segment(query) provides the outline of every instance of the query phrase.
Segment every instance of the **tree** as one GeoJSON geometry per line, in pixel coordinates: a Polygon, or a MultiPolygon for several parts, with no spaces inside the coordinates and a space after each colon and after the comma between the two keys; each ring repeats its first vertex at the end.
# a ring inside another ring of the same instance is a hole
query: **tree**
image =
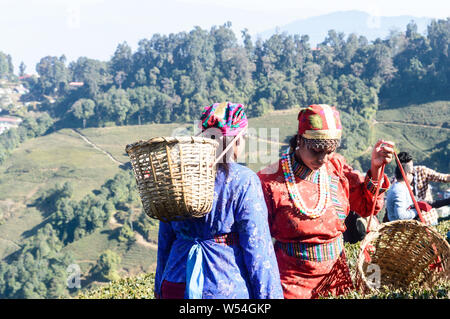
{"type": "Polygon", "coordinates": [[[87,127],[86,126],[86,122],[93,114],[94,116],[95,106],[95,102],[90,99],[86,99],[82,98],[77,101],[72,105],[71,110],[76,118],[82,120],[83,122],[83,128],[87,127]]]}
{"type": "Polygon", "coordinates": [[[431,49],[429,40],[417,32],[417,25],[412,21],[407,26],[404,39],[404,49],[393,57],[393,66],[397,71],[394,77],[390,77],[380,91],[380,96],[384,98],[408,100],[413,99],[434,98],[436,91],[431,84],[435,79],[437,74],[433,74],[433,60],[430,53],[431,49]]]}
{"type": "Polygon", "coordinates": [[[449,97],[450,95],[448,88],[450,84],[450,72],[442,72],[442,70],[450,70],[450,17],[445,20],[441,20],[435,21],[434,19],[428,27],[428,37],[430,45],[430,66],[428,70],[428,80],[430,84],[429,87],[433,88],[431,93],[435,96],[439,96],[444,99],[449,97]]]}
{"type": "Polygon", "coordinates": [[[73,263],[73,258],[70,253],[61,251],[63,246],[57,236],[56,232],[50,224],[46,224],[43,228],[38,229],[37,234],[25,240],[20,250],[15,253],[13,257],[9,259],[8,263],[4,262],[0,263],[0,298],[64,298],[68,296],[68,292],[65,285],[67,276],[66,270],[68,265],[73,263]]]}
{"type": "Polygon", "coordinates": [[[14,71],[13,67],[12,60],[11,56],[0,51],[0,79],[5,78],[3,79],[8,79],[12,76],[14,71]]]}
{"type": "Polygon", "coordinates": [[[22,61],[19,66],[19,76],[24,76],[25,74],[26,66],[23,61],[22,61]]]}
{"type": "Polygon", "coordinates": [[[252,75],[256,68],[255,64],[250,61],[245,49],[238,47],[234,48],[230,48],[223,50],[221,55],[221,59],[223,63],[222,69],[225,76],[228,80],[234,82],[234,86],[238,89],[244,90],[249,88],[253,86],[252,79],[252,75]]]}
{"type": "Polygon", "coordinates": [[[35,204],[40,210],[45,212],[49,214],[57,210],[58,205],[59,201],[63,200],[65,197],[70,199],[73,193],[73,186],[70,182],[66,182],[62,185],[58,184],[53,187],[45,191],[36,199],[35,204]]]}
{"type": "Polygon", "coordinates": [[[125,243],[129,246],[133,244],[136,241],[135,234],[128,223],[126,222],[121,228],[119,234],[118,233],[118,238],[119,242],[121,242],[125,243]]]}
{"type": "Polygon", "coordinates": [[[107,92],[100,95],[97,101],[97,108],[96,113],[99,118],[99,120],[104,122],[109,121],[114,121],[118,124],[124,124],[127,116],[128,110],[130,109],[131,105],[130,101],[128,97],[127,91],[120,89],[116,89],[115,87],[111,87],[107,92]]]}
{"type": "Polygon", "coordinates": [[[253,43],[251,39],[251,35],[248,33],[248,29],[246,28],[244,28],[241,32],[242,39],[244,44],[244,47],[246,51],[247,55],[250,60],[253,60],[254,48],[254,47],[253,43]]]}
{"type": "Polygon", "coordinates": [[[146,76],[144,68],[140,68],[138,71],[137,73],[136,71],[135,79],[137,83],[137,84],[142,86],[146,84],[147,82],[147,76],[146,76]]]}
{"type": "Polygon", "coordinates": [[[55,121],[48,113],[45,112],[41,114],[36,118],[37,126],[35,133],[36,136],[41,136],[45,134],[53,125],[55,121]]]}
{"type": "Polygon", "coordinates": [[[69,68],[72,74],[72,80],[78,82],[83,82],[83,87],[86,92],[84,98],[90,98],[95,100],[96,95],[100,92],[103,87],[108,85],[112,83],[112,76],[109,74],[107,64],[103,62],[85,57],[79,57],[78,60],[69,64],[69,68]]]}
{"type": "Polygon", "coordinates": [[[97,261],[95,266],[90,271],[91,276],[100,276],[102,279],[110,281],[118,280],[121,277],[119,277],[117,269],[121,261],[120,255],[111,250],[105,250],[99,257],[97,261]]]}
{"type": "Polygon", "coordinates": [[[133,229],[141,234],[146,240],[150,240],[151,231],[156,229],[158,225],[157,226],[157,222],[154,219],[150,218],[142,211],[138,217],[136,221],[133,222],[133,229]]]}
{"type": "Polygon", "coordinates": [[[130,47],[127,43],[126,41],[117,46],[116,50],[110,62],[111,72],[112,74],[116,74],[121,71],[123,72],[127,75],[131,72],[132,68],[132,51],[130,47]]]}
{"type": "Polygon", "coordinates": [[[114,77],[114,81],[121,90],[122,87],[122,83],[126,80],[127,76],[127,74],[123,71],[119,71],[117,72],[116,72],[114,77]]]}
{"type": "Polygon", "coordinates": [[[39,79],[38,82],[40,86],[42,94],[54,96],[58,94],[58,89],[63,86],[67,84],[69,80],[69,71],[65,65],[66,58],[63,54],[61,57],[49,56],[44,57],[40,61],[36,66],[36,70],[39,75],[39,79]]]}
{"type": "Polygon", "coordinates": [[[365,64],[365,71],[363,77],[368,79],[375,78],[379,78],[382,83],[389,81],[394,78],[397,69],[395,68],[391,49],[386,42],[375,41],[373,45],[366,52],[366,54],[369,58],[365,64]]]}

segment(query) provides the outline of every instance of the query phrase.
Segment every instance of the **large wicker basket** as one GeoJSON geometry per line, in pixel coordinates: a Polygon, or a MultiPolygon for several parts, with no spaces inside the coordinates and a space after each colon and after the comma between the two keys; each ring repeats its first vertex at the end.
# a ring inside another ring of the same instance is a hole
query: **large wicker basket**
{"type": "Polygon", "coordinates": [[[430,286],[440,279],[449,277],[450,246],[446,240],[433,228],[415,220],[403,220],[382,224],[377,230],[369,232],[361,244],[361,249],[358,260],[356,279],[358,287],[364,292],[369,292],[381,287],[386,286],[391,289],[406,289],[413,283],[430,286]],[[439,264],[435,263],[440,260],[439,264]]]}
{"type": "Polygon", "coordinates": [[[217,142],[209,138],[182,136],[178,137],[158,137],[145,141],[140,141],[126,146],[126,151],[130,158],[144,210],[148,216],[164,221],[171,221],[194,217],[202,217],[211,211],[212,207],[216,169],[214,163],[216,155],[217,142]]]}

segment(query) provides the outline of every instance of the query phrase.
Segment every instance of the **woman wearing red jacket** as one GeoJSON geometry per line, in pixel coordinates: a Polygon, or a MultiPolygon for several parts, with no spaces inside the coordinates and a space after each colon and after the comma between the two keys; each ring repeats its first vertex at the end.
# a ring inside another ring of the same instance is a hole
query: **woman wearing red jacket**
{"type": "Polygon", "coordinates": [[[350,210],[364,217],[370,215],[376,187],[381,182],[380,194],[376,199],[376,214],[382,209],[384,192],[390,186],[388,177],[384,175],[381,181],[377,180],[382,165],[391,162],[393,154],[393,143],[380,140],[376,144],[372,153],[371,167],[365,175],[352,169],[346,162],[345,158],[335,152],[340,142],[342,131],[339,113],[336,108],[322,104],[310,106],[300,111],[298,117],[299,122],[298,133],[291,141],[291,145],[276,163],[258,172],[268,209],[270,231],[275,240],[275,250],[284,294],[284,298],[315,298],[327,294],[340,295],[353,288],[352,282],[346,262],[343,242],[344,222],[350,210]]]}

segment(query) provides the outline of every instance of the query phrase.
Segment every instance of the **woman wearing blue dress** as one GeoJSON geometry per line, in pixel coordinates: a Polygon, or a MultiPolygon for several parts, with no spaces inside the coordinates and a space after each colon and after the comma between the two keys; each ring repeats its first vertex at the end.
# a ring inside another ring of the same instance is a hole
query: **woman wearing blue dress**
{"type": "MultiPolygon", "coordinates": [[[[159,227],[157,266],[155,280],[155,294],[156,298],[219,299],[244,299],[283,298],[278,268],[268,226],[267,211],[259,179],[253,171],[228,159],[223,163],[218,164],[216,177],[212,210],[205,217],[173,222],[160,222],[159,227]]],[[[206,107],[201,118],[203,131],[211,129],[222,134],[221,139],[224,148],[235,136],[240,135],[230,152],[231,156],[224,156],[235,160],[244,149],[245,141],[241,131],[247,129],[248,122],[242,104],[229,103],[216,103],[206,107]]]]}

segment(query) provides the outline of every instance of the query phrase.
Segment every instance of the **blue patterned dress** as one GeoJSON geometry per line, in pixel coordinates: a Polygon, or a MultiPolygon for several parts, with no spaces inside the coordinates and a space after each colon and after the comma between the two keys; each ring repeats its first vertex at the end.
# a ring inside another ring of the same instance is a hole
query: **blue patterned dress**
{"type": "Polygon", "coordinates": [[[253,299],[266,298],[283,298],[279,272],[269,231],[266,207],[259,178],[252,170],[235,163],[230,163],[228,175],[219,167],[216,178],[212,211],[202,218],[173,222],[160,222],[159,229],[157,264],[155,283],[155,292],[161,297],[161,285],[164,280],[177,283],[186,283],[185,298],[253,299]]]}

